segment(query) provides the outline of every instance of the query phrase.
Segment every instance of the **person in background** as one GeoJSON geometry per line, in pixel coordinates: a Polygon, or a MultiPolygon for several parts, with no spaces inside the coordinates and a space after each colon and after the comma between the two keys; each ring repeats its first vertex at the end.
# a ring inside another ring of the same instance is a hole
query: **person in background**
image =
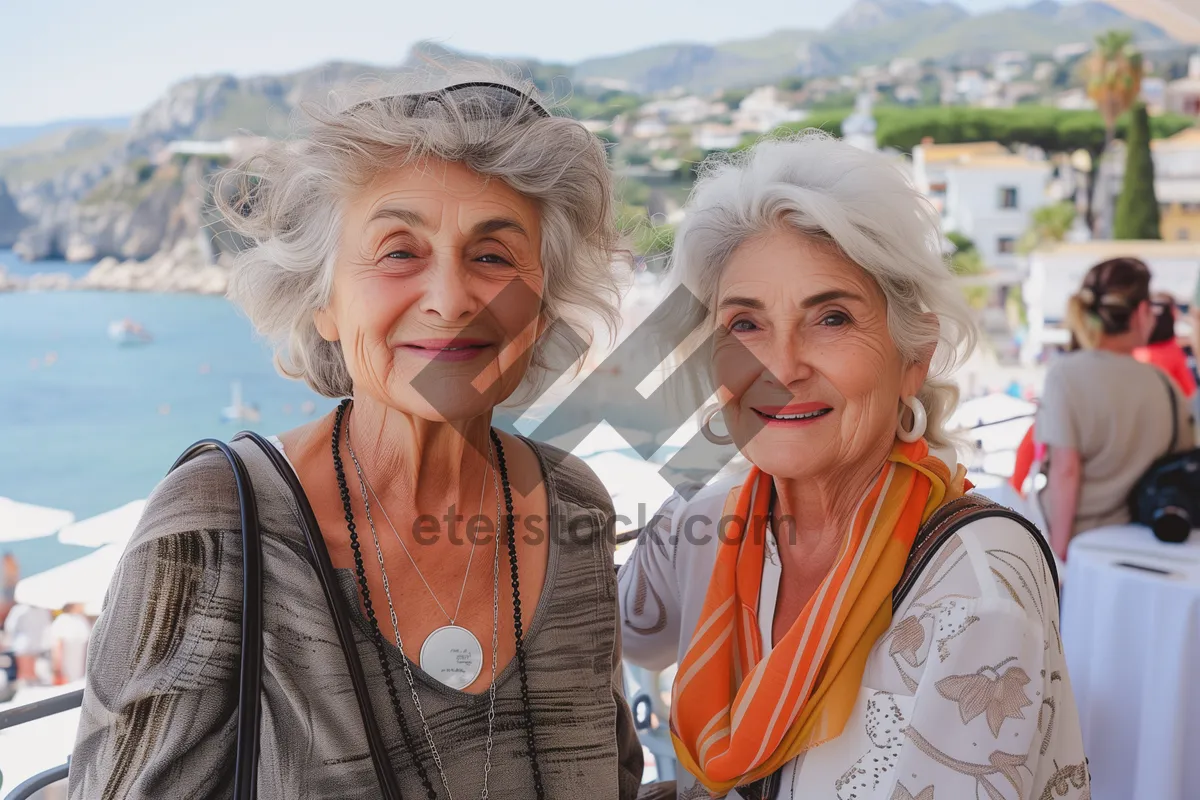
{"type": "Polygon", "coordinates": [[[20,570],[18,562],[12,552],[4,552],[2,559],[2,565],[0,565],[0,623],[2,623],[8,612],[15,604],[15,598],[16,588],[20,578],[20,570]]]}
{"type": "Polygon", "coordinates": [[[54,684],[61,685],[82,680],[86,673],[85,669],[87,649],[92,627],[92,623],[84,613],[82,603],[68,603],[49,627],[48,636],[54,684]]]}
{"type": "Polygon", "coordinates": [[[1164,293],[1156,293],[1151,299],[1151,306],[1155,317],[1148,345],[1134,349],[1133,355],[1138,361],[1156,366],[1173,379],[1185,397],[1191,399],[1196,392],[1196,384],[1189,365],[1187,355],[1177,340],[1175,329],[1175,302],[1171,295],[1164,293]]]}
{"type": "Polygon", "coordinates": [[[45,654],[47,647],[47,634],[52,621],[52,615],[50,610],[18,603],[10,611],[5,621],[4,630],[9,642],[17,664],[17,682],[35,683],[39,681],[37,670],[37,660],[45,654]]]}
{"type": "Polygon", "coordinates": [[[1030,425],[1017,448],[1013,473],[1010,479],[1010,484],[1015,491],[1023,497],[1025,493],[1023,488],[1026,480],[1034,464],[1044,453],[1044,445],[1034,440],[1035,425],[1030,425]]]}
{"type": "Polygon", "coordinates": [[[1088,271],[1080,291],[1069,299],[1066,320],[1081,349],[1057,357],[1049,370],[1036,421],[1035,439],[1048,446],[1048,483],[1040,498],[1055,553],[1065,560],[1070,539],[1081,531],[1130,522],[1126,496],[1151,462],[1168,453],[1189,449],[1195,445],[1191,410],[1179,388],[1157,369],[1132,357],[1135,350],[1148,342],[1156,321],[1149,294],[1150,270],[1141,260],[1120,257],[1100,263],[1088,271]],[[1174,393],[1175,423],[1171,419],[1172,397],[1167,393],[1174,393]]]}

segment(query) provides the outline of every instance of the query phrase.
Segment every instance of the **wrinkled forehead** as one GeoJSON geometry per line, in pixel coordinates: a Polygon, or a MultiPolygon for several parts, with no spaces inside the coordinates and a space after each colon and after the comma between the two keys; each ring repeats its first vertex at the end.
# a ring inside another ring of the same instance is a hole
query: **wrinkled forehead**
{"type": "Polygon", "coordinates": [[[457,162],[427,160],[381,170],[370,183],[350,191],[346,199],[346,224],[353,230],[404,223],[414,227],[437,228],[440,222],[455,220],[464,225],[489,217],[510,219],[528,234],[534,234],[539,226],[539,205],[498,178],[482,175],[457,162]]]}
{"type": "Polygon", "coordinates": [[[837,293],[852,295],[872,304],[886,304],[885,295],[873,277],[864,269],[848,258],[834,242],[825,238],[808,236],[779,228],[749,239],[734,250],[719,272],[715,296],[717,306],[732,296],[751,296],[762,301],[765,306],[790,307],[801,305],[814,297],[837,293]]]}

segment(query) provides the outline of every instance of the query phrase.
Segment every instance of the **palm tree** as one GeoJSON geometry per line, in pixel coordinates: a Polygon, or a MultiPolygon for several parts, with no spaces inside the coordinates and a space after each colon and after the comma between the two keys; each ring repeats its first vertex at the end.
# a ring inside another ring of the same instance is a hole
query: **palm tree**
{"type": "MultiPolygon", "coordinates": [[[[1105,125],[1105,138],[1103,154],[1107,152],[1114,136],[1117,119],[1129,109],[1140,93],[1143,74],[1143,57],[1132,45],[1133,35],[1130,31],[1111,30],[1096,36],[1096,45],[1086,61],[1087,85],[1088,96],[1096,103],[1105,125]]],[[[1104,230],[1111,226],[1106,223],[1111,216],[1111,198],[1107,197],[1107,180],[1100,183],[1106,190],[1098,199],[1102,204],[1104,223],[1097,221],[1104,230]]],[[[1104,162],[1102,157],[1099,171],[1104,172],[1104,162]]]]}

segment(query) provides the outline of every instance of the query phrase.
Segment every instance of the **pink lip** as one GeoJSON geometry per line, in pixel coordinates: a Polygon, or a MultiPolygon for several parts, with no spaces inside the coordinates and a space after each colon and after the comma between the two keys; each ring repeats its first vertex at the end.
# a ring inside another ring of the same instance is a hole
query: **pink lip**
{"type": "Polygon", "coordinates": [[[397,348],[417,357],[432,360],[450,362],[460,362],[473,360],[492,347],[492,343],[481,339],[459,338],[457,339],[432,339],[414,340],[401,343],[397,348]]]}

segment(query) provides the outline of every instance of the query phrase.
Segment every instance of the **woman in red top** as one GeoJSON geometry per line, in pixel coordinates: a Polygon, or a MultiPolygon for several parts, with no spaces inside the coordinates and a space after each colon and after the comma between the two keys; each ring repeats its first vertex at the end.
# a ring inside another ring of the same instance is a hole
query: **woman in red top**
{"type": "Polygon", "coordinates": [[[1155,293],[1150,300],[1156,316],[1156,321],[1147,346],[1134,349],[1133,355],[1138,360],[1158,367],[1174,380],[1186,397],[1190,398],[1195,394],[1196,384],[1185,353],[1176,338],[1174,326],[1175,320],[1175,300],[1167,293],[1155,293]]]}

